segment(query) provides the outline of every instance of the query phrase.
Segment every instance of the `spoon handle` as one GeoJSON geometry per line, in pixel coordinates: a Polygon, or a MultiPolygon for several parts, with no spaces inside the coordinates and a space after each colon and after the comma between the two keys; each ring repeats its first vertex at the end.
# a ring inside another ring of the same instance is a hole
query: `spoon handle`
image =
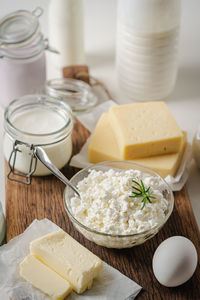
{"type": "Polygon", "coordinates": [[[78,191],[75,186],[73,186],[70,182],[56,167],[51,161],[46,153],[41,147],[37,146],[36,146],[34,150],[34,153],[37,158],[58,178],[66,185],[68,185],[80,198],[80,195],[78,191]]]}

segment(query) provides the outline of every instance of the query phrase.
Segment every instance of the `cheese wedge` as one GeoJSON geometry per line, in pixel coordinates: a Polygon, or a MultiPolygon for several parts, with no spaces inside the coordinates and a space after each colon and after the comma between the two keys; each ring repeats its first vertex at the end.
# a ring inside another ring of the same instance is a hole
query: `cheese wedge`
{"type": "Polygon", "coordinates": [[[72,290],[72,288],[67,280],[64,279],[59,275],[32,255],[28,255],[20,264],[20,276],[29,282],[34,286],[50,297],[54,300],[61,300],[65,298],[72,290]]]}
{"type": "Polygon", "coordinates": [[[65,279],[68,280],[73,289],[78,293],[82,293],[86,289],[91,287],[93,280],[99,273],[102,267],[102,262],[97,256],[92,253],[87,249],[81,245],[69,235],[62,230],[60,230],[44,236],[38,239],[31,242],[30,247],[30,251],[32,255],[34,255],[65,279]]]}
{"type": "MultiPolygon", "coordinates": [[[[98,122],[90,143],[88,149],[88,158],[89,162],[93,163],[97,163],[103,161],[117,160],[121,160],[118,145],[110,123],[109,113],[103,113],[98,122]]],[[[130,160],[133,162],[141,164],[154,170],[159,173],[162,177],[166,177],[168,175],[174,176],[180,163],[185,147],[187,143],[187,137],[185,132],[183,135],[184,136],[181,147],[180,151],[176,153],[156,156],[146,158],[130,160]]]]}
{"type": "Polygon", "coordinates": [[[148,157],[155,155],[160,155],[178,152],[180,149],[182,142],[183,135],[167,106],[164,102],[148,102],[146,103],[136,103],[111,107],[109,113],[112,128],[118,144],[120,159],[123,160],[128,160],[137,158],[148,157]]]}

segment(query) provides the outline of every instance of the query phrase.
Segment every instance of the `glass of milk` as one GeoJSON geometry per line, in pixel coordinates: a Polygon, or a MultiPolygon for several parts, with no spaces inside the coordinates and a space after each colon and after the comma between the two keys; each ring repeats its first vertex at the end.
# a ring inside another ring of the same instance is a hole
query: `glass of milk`
{"type": "Polygon", "coordinates": [[[116,56],[116,66],[119,85],[126,95],[131,99],[137,101],[159,100],[164,99],[171,93],[175,84],[177,72],[177,65],[178,41],[180,21],[180,0],[118,0],[118,14],[117,33],[116,56]]]}
{"type": "Polygon", "coordinates": [[[0,105],[4,108],[14,99],[21,96],[38,91],[44,84],[46,79],[46,73],[45,48],[47,48],[47,42],[40,31],[39,16],[43,13],[42,9],[38,8],[31,12],[24,10],[19,10],[9,14],[0,20],[0,74],[1,88],[0,105]]]}
{"type": "Polygon", "coordinates": [[[45,151],[54,165],[60,170],[70,159],[72,152],[72,142],[71,135],[73,127],[73,119],[70,107],[64,102],[46,95],[38,94],[27,95],[12,101],[5,111],[4,118],[4,126],[5,130],[4,141],[4,155],[9,164],[10,170],[8,177],[17,181],[30,183],[31,174],[38,176],[48,175],[52,173],[40,162],[37,161],[34,155],[34,146],[41,146],[45,151]]]}
{"type": "Polygon", "coordinates": [[[49,61],[53,68],[60,71],[63,67],[71,65],[76,65],[85,64],[84,41],[84,23],[83,4],[83,0],[50,0],[49,4],[48,13],[48,23],[49,41],[52,47],[56,48],[59,52],[59,56],[52,53],[48,55],[49,61]]]}

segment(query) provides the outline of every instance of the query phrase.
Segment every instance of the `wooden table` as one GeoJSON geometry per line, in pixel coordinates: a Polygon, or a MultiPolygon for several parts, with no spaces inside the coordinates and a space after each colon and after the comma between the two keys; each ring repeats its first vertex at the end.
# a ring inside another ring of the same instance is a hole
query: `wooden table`
{"type": "MultiPolygon", "coordinates": [[[[40,219],[47,218],[53,221],[67,232],[74,238],[106,262],[122,272],[124,274],[135,281],[143,287],[143,289],[136,299],[166,300],[170,299],[174,300],[178,299],[183,300],[200,300],[200,268],[199,264],[193,277],[186,283],[178,287],[172,288],[161,286],[155,278],[152,272],[152,259],[154,252],[159,244],[168,237],[175,235],[182,235],[189,238],[193,242],[197,249],[199,258],[200,258],[200,235],[185,187],[179,192],[175,192],[175,207],[171,217],[158,234],[153,238],[142,245],[123,250],[109,249],[97,245],[84,238],[73,226],[66,214],[63,204],[62,198],[64,186],[58,179],[52,176],[33,178],[31,186],[27,186],[6,180],[6,202],[7,224],[7,241],[24,231],[27,227],[35,218],[40,219]]],[[[74,154],[78,151],[88,136],[89,134],[80,123],[76,123],[73,134],[74,154]]],[[[63,172],[69,179],[77,172],[76,168],[66,166],[63,172]]]]}

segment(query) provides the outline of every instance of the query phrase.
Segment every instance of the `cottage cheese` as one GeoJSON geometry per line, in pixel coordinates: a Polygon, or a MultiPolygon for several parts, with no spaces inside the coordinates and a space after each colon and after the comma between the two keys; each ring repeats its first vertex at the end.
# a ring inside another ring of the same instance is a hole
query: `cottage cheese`
{"type": "Polygon", "coordinates": [[[81,198],[75,196],[71,200],[71,207],[75,218],[84,225],[98,232],[121,235],[126,235],[138,233],[148,230],[160,223],[165,219],[165,212],[168,206],[168,203],[161,192],[161,184],[159,178],[154,177],[136,170],[123,170],[118,171],[111,169],[105,172],[93,170],[90,170],[88,176],[78,183],[78,188],[81,198]],[[138,181],[142,180],[146,188],[150,186],[150,190],[155,199],[152,199],[152,203],[146,202],[145,208],[141,209],[142,205],[142,198],[132,198],[128,197],[132,194],[132,179],[138,181]]]}

